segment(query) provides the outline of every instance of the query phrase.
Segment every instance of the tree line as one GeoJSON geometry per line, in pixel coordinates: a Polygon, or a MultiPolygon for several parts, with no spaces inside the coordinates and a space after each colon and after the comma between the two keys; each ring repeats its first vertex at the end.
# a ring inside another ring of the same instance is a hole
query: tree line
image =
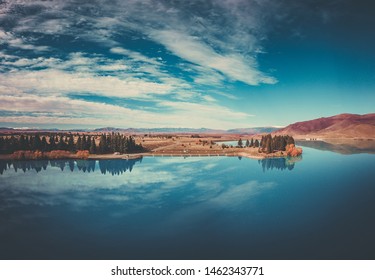
{"type": "Polygon", "coordinates": [[[267,134],[262,136],[260,142],[257,138],[255,141],[252,138],[251,141],[247,140],[246,141],[244,146],[243,143],[242,139],[239,139],[238,144],[238,146],[243,147],[243,146],[250,147],[259,147],[259,151],[262,152],[267,153],[271,153],[275,151],[286,151],[286,147],[291,144],[295,144],[294,138],[292,136],[286,135],[277,135],[273,137],[272,136],[271,134],[267,134]]]}
{"type": "Polygon", "coordinates": [[[258,139],[254,139],[256,140],[254,141],[253,137],[250,142],[248,139],[247,139],[244,146],[242,139],[239,139],[238,144],[238,146],[243,147],[243,146],[248,147],[259,147],[260,143],[258,139]]]}
{"type": "Polygon", "coordinates": [[[260,148],[261,152],[270,153],[274,152],[275,151],[286,151],[287,144],[288,145],[292,144],[294,145],[295,143],[294,138],[291,136],[286,135],[286,136],[277,135],[273,137],[272,138],[271,134],[266,134],[268,135],[262,136],[260,148]]]}
{"type": "Polygon", "coordinates": [[[24,135],[5,137],[0,137],[0,154],[10,154],[16,151],[35,151],[48,152],[56,150],[60,150],[74,152],[85,150],[89,151],[92,154],[123,153],[130,153],[143,151],[143,148],[141,144],[137,144],[132,136],[126,136],[119,133],[103,134],[96,136],[82,134],[74,136],[74,135],[70,133],[68,134],[60,134],[44,135],[42,136],[38,134],[30,135],[24,135]],[[96,140],[99,136],[99,145],[96,144],[96,140]]]}

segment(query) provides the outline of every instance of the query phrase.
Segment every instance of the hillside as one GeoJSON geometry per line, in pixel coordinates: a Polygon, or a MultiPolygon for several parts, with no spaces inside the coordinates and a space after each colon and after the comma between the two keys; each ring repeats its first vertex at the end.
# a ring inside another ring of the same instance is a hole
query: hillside
{"type": "Polygon", "coordinates": [[[291,135],[295,138],[299,139],[322,138],[320,139],[331,138],[346,138],[371,139],[375,139],[375,114],[355,115],[357,114],[341,114],[335,116],[294,123],[282,129],[273,132],[273,134],[286,134],[291,135]]]}

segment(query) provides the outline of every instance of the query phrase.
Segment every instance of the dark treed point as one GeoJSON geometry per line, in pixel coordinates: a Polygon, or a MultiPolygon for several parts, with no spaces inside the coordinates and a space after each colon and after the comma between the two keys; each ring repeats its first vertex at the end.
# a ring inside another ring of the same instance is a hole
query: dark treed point
{"type": "Polygon", "coordinates": [[[141,144],[136,144],[134,138],[131,136],[125,136],[118,133],[104,134],[97,136],[92,136],[83,134],[81,135],[74,135],[70,133],[68,134],[53,134],[45,136],[45,135],[42,136],[38,134],[32,135],[25,135],[5,137],[0,137],[0,154],[10,154],[16,151],[33,151],[48,152],[56,150],[75,152],[83,150],[87,150],[92,154],[105,154],[118,152],[119,153],[130,153],[139,152],[144,150],[141,144]],[[99,142],[97,146],[96,141],[99,137],[99,142]]]}

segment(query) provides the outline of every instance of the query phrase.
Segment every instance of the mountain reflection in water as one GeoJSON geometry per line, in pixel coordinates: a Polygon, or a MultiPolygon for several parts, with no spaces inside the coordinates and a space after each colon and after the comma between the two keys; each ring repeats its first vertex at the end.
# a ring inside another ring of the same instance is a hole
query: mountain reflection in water
{"type": "Polygon", "coordinates": [[[314,148],[313,149],[324,151],[328,151],[346,155],[357,154],[362,153],[375,154],[375,140],[370,139],[366,140],[342,139],[336,139],[335,142],[325,142],[328,141],[333,141],[333,139],[324,141],[319,140],[313,141],[305,140],[307,141],[299,140],[295,143],[304,147],[314,148]]]}

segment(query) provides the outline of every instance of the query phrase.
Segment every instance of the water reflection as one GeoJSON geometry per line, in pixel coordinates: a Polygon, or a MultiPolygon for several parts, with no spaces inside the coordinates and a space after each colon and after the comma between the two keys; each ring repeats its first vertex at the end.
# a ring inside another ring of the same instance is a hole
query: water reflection
{"type": "MultiPolygon", "coordinates": [[[[131,172],[133,170],[135,163],[142,163],[142,157],[138,159],[123,160],[119,159],[105,160],[0,160],[0,175],[4,174],[4,171],[13,169],[16,172],[22,171],[24,172],[34,170],[38,173],[45,170],[49,167],[59,168],[62,171],[70,170],[71,172],[76,171],[86,172],[88,173],[97,171],[99,169],[101,174],[105,174],[120,175],[127,171],[131,172]]],[[[277,170],[286,170],[284,169],[292,170],[296,162],[302,160],[302,156],[289,158],[270,158],[259,160],[258,163],[263,167],[263,171],[276,169],[277,170]]],[[[239,157],[237,158],[241,160],[243,158],[239,157]]]]}
{"type": "MultiPolygon", "coordinates": [[[[0,160],[0,174],[2,174],[7,170],[14,169],[15,172],[21,171],[25,172],[27,171],[34,170],[38,173],[42,171],[42,170],[46,170],[48,166],[52,167],[56,167],[63,171],[67,169],[71,171],[91,172],[95,171],[96,164],[96,160],[0,160]]],[[[142,158],[138,159],[120,160],[99,160],[98,163],[99,169],[102,174],[106,174],[109,173],[113,175],[119,175],[127,171],[131,172],[134,166],[137,162],[142,163],[142,158]]]]}
{"type": "Polygon", "coordinates": [[[334,140],[337,142],[331,142],[333,143],[318,140],[316,141],[297,141],[297,145],[298,145],[324,151],[328,151],[347,155],[363,153],[375,154],[375,141],[370,139],[368,140],[339,139],[341,140],[334,140]]]}
{"type": "Polygon", "coordinates": [[[140,165],[141,160],[57,161],[34,161],[0,162],[3,174],[0,178],[0,259],[216,259],[373,259],[375,250],[373,243],[374,229],[372,222],[375,214],[373,199],[375,190],[373,181],[374,159],[372,155],[358,155],[347,157],[306,149],[303,169],[298,167],[291,172],[279,172],[286,169],[291,170],[299,158],[264,159],[259,161],[244,158],[240,161],[234,157],[145,157],[140,165]],[[259,172],[263,166],[268,172],[259,172]],[[320,176],[310,176],[312,171],[320,176]],[[110,176],[133,170],[122,175],[110,176]]]}
{"type": "Polygon", "coordinates": [[[275,158],[267,158],[260,160],[258,160],[258,163],[262,166],[263,172],[270,170],[276,169],[279,170],[293,170],[296,162],[300,161],[302,160],[302,156],[298,156],[298,157],[275,158]]]}

